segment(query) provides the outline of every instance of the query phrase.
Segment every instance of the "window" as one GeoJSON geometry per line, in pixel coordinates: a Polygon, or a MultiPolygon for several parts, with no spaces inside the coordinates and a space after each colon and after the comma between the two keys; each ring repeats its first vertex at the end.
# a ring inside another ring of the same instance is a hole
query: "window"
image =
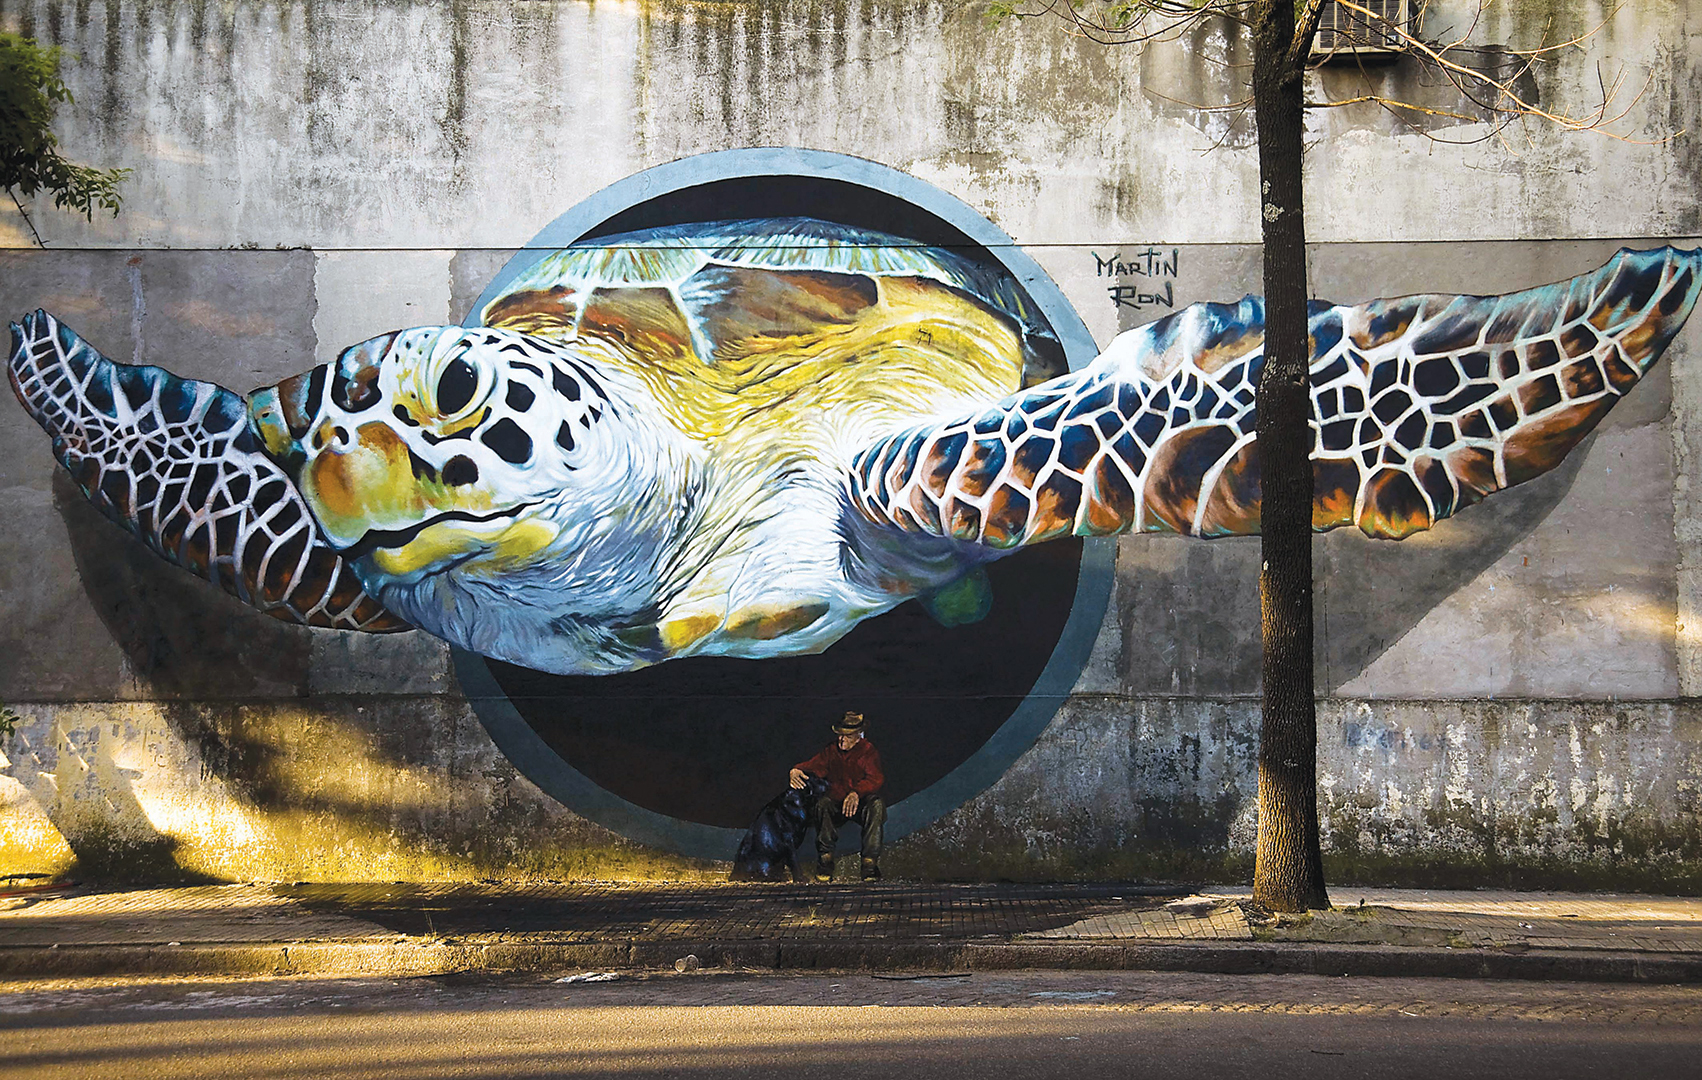
{"type": "Polygon", "coordinates": [[[1359,11],[1346,8],[1336,0],[1325,0],[1311,54],[1314,60],[1375,54],[1391,54],[1404,51],[1405,43],[1397,30],[1416,33],[1418,20],[1415,9],[1420,6],[1415,0],[1354,0],[1355,4],[1373,13],[1370,17],[1359,11]]]}

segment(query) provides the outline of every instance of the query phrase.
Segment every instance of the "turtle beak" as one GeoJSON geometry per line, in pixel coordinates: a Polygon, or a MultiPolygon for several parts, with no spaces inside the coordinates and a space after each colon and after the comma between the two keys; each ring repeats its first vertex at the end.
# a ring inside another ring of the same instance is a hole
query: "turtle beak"
{"type": "Polygon", "coordinates": [[[383,359],[398,335],[392,332],[345,349],[334,362],[317,366],[271,387],[262,388],[248,395],[250,420],[272,458],[296,481],[307,457],[302,441],[324,410],[327,398],[344,414],[356,414],[377,404],[380,398],[377,382],[383,359]]]}

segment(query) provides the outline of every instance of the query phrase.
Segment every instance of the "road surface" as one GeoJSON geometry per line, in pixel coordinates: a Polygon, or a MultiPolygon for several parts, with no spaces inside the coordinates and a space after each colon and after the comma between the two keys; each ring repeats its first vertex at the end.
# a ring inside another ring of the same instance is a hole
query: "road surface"
{"type": "Polygon", "coordinates": [[[258,1077],[768,1077],[1031,1078],[1272,1076],[1414,1078],[1477,1077],[1509,1080],[1596,1076],[1702,1076],[1702,988],[1291,976],[1212,976],[1118,972],[1022,972],[923,977],[693,974],[563,983],[546,977],[463,976],[404,980],[113,980],[0,985],[0,1077],[258,1077]]]}

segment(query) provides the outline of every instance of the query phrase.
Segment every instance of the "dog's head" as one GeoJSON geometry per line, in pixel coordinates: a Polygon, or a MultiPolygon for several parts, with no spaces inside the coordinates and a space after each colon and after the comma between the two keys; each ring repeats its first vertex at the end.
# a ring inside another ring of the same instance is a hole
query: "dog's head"
{"type": "Polygon", "coordinates": [[[806,805],[813,803],[826,795],[830,786],[828,781],[824,778],[805,773],[805,783],[803,788],[793,790],[806,805]]]}

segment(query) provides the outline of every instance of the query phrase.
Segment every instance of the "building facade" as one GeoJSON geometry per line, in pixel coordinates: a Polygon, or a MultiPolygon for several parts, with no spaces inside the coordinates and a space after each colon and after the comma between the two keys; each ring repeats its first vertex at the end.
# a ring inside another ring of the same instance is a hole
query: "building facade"
{"type": "MultiPolygon", "coordinates": [[[[464,321],[520,249],[670,198],[700,219],[768,213],[947,222],[1010,267],[1033,265],[1095,344],[1196,302],[1260,291],[1258,168],[1242,87],[1246,54],[1221,26],[1142,48],[1098,46],[1046,18],[989,24],[978,6],[920,0],[190,2],[4,3],[0,26],[66,49],[61,146],[75,160],[130,169],[122,214],[86,221],[45,205],[0,210],[0,291],[8,318],[46,307],[111,356],[246,390],[282,380],[386,330],[464,321]]],[[[1251,867],[1259,690],[1258,539],[1143,535],[1099,539],[1006,568],[987,622],[953,639],[899,608],[881,641],[845,641],[796,669],[673,661],[624,682],[528,682],[417,632],[367,637],[276,623],[156,559],[87,505],[23,410],[0,405],[0,697],[22,717],[0,769],[0,871],[238,880],[649,877],[722,873],[740,825],[846,707],[862,707],[890,764],[902,833],[889,852],[889,874],[967,878],[1232,877],[1251,867]]],[[[1702,457],[1702,325],[1692,321],[1649,375],[1558,468],[1397,545],[1338,529],[1315,541],[1320,791],[1327,862],[1337,881],[1694,888],[1702,884],[1702,500],[1690,480],[1702,457]]],[[[1621,247],[1696,246],[1702,231],[1702,19],[1683,4],[1529,3],[1494,5],[1472,29],[1476,58],[1599,30],[1521,78],[1548,112],[1587,115],[1602,71],[1624,73],[1611,135],[1527,119],[1500,129],[1410,59],[1313,73],[1312,94],[1339,99],[1372,90],[1430,113],[1364,103],[1310,113],[1306,175],[1312,295],[1346,303],[1422,292],[1499,294],[1592,271],[1621,247]]],[[[1471,24],[1474,4],[1432,4],[1426,35],[1471,24]]]]}

